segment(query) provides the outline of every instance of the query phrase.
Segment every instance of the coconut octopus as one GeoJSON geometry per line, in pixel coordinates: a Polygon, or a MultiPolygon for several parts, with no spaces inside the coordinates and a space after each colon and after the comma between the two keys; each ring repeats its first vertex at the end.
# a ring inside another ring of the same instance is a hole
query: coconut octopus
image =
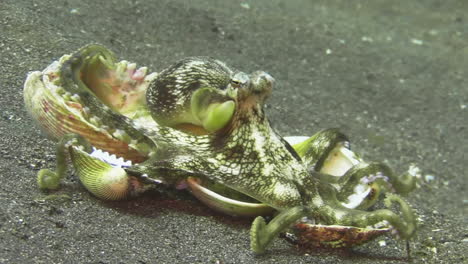
{"type": "Polygon", "coordinates": [[[39,171],[37,181],[40,189],[57,190],[66,173],[69,159],[82,184],[95,196],[102,199],[117,200],[135,196],[155,186],[168,185],[187,189],[202,202],[214,209],[230,215],[255,217],[250,232],[251,249],[256,253],[263,253],[271,241],[281,233],[291,242],[304,247],[350,247],[361,244],[385,233],[392,233],[407,240],[415,234],[416,218],[411,208],[397,193],[407,193],[415,187],[415,177],[408,172],[397,177],[387,165],[375,162],[367,163],[350,150],[347,137],[335,129],[322,130],[311,137],[281,137],[271,126],[264,109],[265,100],[271,95],[274,80],[267,72],[259,71],[249,74],[229,68],[224,62],[207,57],[192,57],[181,60],[158,73],[147,73],[147,67],[136,68],[136,64],[125,61],[117,61],[113,53],[103,46],[92,44],[84,47],[70,55],[64,55],[41,72],[37,71],[29,74],[24,87],[25,104],[31,116],[49,137],[57,141],[56,170],[43,169],[39,171]],[[368,210],[379,201],[384,201],[385,209],[368,210]],[[274,216],[267,224],[263,216],[274,216]],[[400,214],[390,207],[398,205],[400,214]]]}

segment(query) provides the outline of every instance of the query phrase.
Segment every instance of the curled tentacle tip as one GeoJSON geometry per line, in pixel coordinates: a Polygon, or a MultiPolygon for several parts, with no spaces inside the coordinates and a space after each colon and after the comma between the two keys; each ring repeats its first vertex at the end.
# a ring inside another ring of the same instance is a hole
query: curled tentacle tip
{"type": "Polygon", "coordinates": [[[259,216],[253,221],[250,232],[250,241],[251,239],[250,247],[251,245],[251,250],[257,254],[261,254],[264,253],[266,245],[262,242],[262,238],[269,234],[265,234],[266,223],[263,217],[259,216]]]}
{"type": "Polygon", "coordinates": [[[417,220],[415,215],[413,211],[405,200],[398,195],[389,193],[388,192],[384,202],[386,207],[390,207],[394,203],[398,203],[401,211],[402,217],[404,222],[404,226],[397,229],[398,235],[401,239],[405,239],[407,240],[414,236],[416,232],[417,226],[417,220]]]}
{"type": "Polygon", "coordinates": [[[414,190],[417,186],[417,182],[421,177],[421,169],[416,166],[415,164],[411,164],[409,167],[408,171],[397,177],[396,178],[392,183],[393,186],[396,192],[400,194],[405,195],[414,190]]]}
{"type": "Polygon", "coordinates": [[[393,202],[399,202],[403,200],[397,195],[393,193],[386,193],[386,196],[384,200],[384,203],[386,207],[391,207],[393,202]]]}
{"type": "Polygon", "coordinates": [[[40,189],[51,190],[59,189],[60,181],[56,173],[48,169],[43,169],[39,171],[37,178],[37,183],[40,189]]]}

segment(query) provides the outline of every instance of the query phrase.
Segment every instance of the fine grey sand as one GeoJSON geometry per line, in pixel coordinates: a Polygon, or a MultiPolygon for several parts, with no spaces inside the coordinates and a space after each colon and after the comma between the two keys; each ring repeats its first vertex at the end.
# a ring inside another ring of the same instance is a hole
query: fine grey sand
{"type": "Polygon", "coordinates": [[[346,250],[320,250],[300,251],[278,237],[264,255],[257,256],[249,250],[249,229],[252,219],[241,219],[220,215],[205,207],[188,193],[169,190],[149,193],[140,198],[119,202],[102,202],[86,192],[70,171],[62,188],[56,194],[69,196],[50,200],[35,186],[38,169],[55,166],[55,143],[46,139],[27,114],[23,104],[22,87],[28,71],[43,69],[54,60],[89,43],[100,43],[114,51],[119,57],[159,71],[176,60],[189,56],[212,56],[246,72],[261,70],[269,72],[277,81],[266,109],[275,128],[284,135],[311,135],[323,128],[338,127],[349,136],[353,149],[367,160],[384,161],[401,174],[412,162],[422,171],[419,187],[406,198],[419,216],[419,232],[410,244],[413,263],[466,263],[468,247],[467,217],[468,94],[468,1],[442,1],[324,1],[291,0],[221,1],[217,0],[101,1],[30,1],[2,0],[0,4],[0,154],[0,263],[373,263],[407,263],[405,243],[392,237],[382,237],[362,246],[346,250]]]}

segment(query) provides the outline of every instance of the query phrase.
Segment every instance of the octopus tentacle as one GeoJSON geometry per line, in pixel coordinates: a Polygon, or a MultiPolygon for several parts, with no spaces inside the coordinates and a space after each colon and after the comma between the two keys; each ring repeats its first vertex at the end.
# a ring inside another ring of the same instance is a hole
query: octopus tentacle
{"type": "Polygon", "coordinates": [[[381,193],[389,191],[405,194],[411,191],[415,186],[416,178],[408,173],[401,175],[396,175],[386,164],[375,162],[367,163],[349,149],[349,144],[345,136],[335,129],[329,129],[318,132],[313,136],[293,146],[301,158],[308,166],[312,176],[320,181],[332,184],[337,190],[337,199],[344,205],[349,208],[357,208],[364,209],[368,208],[377,202],[381,193]]]}
{"type": "Polygon", "coordinates": [[[320,171],[324,165],[327,159],[335,148],[339,147],[342,145],[347,146],[349,145],[347,137],[336,129],[326,129],[316,133],[311,137],[304,141],[293,145],[294,149],[301,158],[306,166],[316,171],[320,171]]]}
{"type": "Polygon", "coordinates": [[[55,172],[49,169],[43,169],[39,171],[37,181],[40,188],[45,189],[53,190],[58,188],[67,171],[67,160],[70,158],[81,182],[87,190],[97,197],[106,200],[118,200],[126,198],[130,195],[139,193],[145,190],[144,186],[137,178],[129,176],[123,168],[113,166],[88,154],[93,150],[88,141],[81,136],[76,134],[66,134],[59,142],[57,146],[57,164],[55,172]]]}
{"type": "Polygon", "coordinates": [[[412,237],[416,229],[416,219],[414,214],[409,205],[399,196],[395,194],[388,194],[385,204],[389,208],[393,202],[399,205],[401,212],[401,217],[397,214],[389,209],[381,209],[373,211],[366,211],[355,209],[351,209],[344,206],[339,202],[336,196],[336,190],[327,184],[321,184],[319,191],[320,196],[324,200],[325,204],[317,209],[314,213],[314,216],[324,222],[329,223],[359,227],[363,227],[375,225],[381,222],[386,221],[395,228],[401,238],[408,239],[412,237]]]}
{"type": "Polygon", "coordinates": [[[87,141],[83,137],[76,134],[66,134],[61,138],[57,144],[56,149],[56,167],[55,171],[48,169],[43,169],[38,172],[37,182],[40,189],[45,189],[54,190],[59,188],[60,183],[66,174],[68,166],[67,162],[69,155],[69,148],[72,146],[79,146],[87,151],[91,151],[91,147],[87,141]]]}
{"type": "Polygon", "coordinates": [[[409,205],[400,197],[394,194],[388,195],[385,201],[386,206],[389,207],[395,202],[399,205],[401,212],[401,216],[388,209],[381,209],[369,212],[361,210],[346,208],[337,200],[333,187],[329,186],[329,188],[323,188],[320,192],[321,197],[324,198],[324,204],[318,207],[302,206],[297,206],[283,211],[267,224],[262,216],[257,217],[252,224],[250,233],[251,241],[251,249],[256,253],[260,254],[264,252],[266,248],[279,233],[285,230],[303,217],[310,217],[325,223],[345,226],[362,227],[372,226],[387,221],[397,232],[401,239],[410,239],[414,234],[416,230],[416,219],[414,214],[409,205]]]}
{"type": "Polygon", "coordinates": [[[283,211],[267,224],[266,223],[264,218],[260,216],[257,217],[252,224],[250,232],[251,248],[255,253],[260,254],[264,252],[266,248],[277,235],[281,232],[286,229],[301,218],[307,215],[309,212],[306,207],[302,206],[297,206],[283,211]]]}
{"type": "Polygon", "coordinates": [[[406,177],[406,174],[398,176],[394,173],[390,167],[382,163],[375,162],[369,163],[361,162],[350,169],[337,181],[335,186],[338,186],[339,190],[336,197],[341,201],[348,203],[353,201],[349,201],[352,195],[359,195],[359,191],[365,192],[365,198],[356,206],[352,206],[362,209],[368,208],[376,203],[381,193],[389,191],[399,193],[406,193],[414,188],[416,179],[415,177],[406,177]]]}

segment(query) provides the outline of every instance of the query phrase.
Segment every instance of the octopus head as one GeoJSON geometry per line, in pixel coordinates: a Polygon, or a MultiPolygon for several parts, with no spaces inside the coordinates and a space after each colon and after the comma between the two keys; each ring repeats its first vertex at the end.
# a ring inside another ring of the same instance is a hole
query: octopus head
{"type": "Polygon", "coordinates": [[[146,96],[147,102],[153,117],[160,125],[183,129],[197,127],[202,134],[215,132],[220,130],[228,124],[236,112],[254,109],[261,109],[266,99],[271,93],[274,80],[268,73],[260,71],[249,74],[231,69],[222,62],[217,60],[205,57],[192,57],[180,61],[162,71],[156,79],[150,84],[146,96]]]}

